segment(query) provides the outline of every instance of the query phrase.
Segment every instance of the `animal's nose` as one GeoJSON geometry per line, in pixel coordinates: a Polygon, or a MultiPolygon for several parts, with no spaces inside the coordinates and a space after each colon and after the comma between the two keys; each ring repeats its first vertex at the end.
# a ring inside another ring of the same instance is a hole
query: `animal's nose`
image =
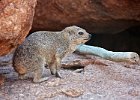
{"type": "Polygon", "coordinates": [[[92,35],[90,33],[89,35],[89,39],[91,39],[92,35]]]}

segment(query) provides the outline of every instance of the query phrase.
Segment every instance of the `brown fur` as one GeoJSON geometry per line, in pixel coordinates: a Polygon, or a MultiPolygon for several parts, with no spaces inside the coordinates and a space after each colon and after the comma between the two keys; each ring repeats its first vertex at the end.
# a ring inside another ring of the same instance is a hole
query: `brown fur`
{"type": "Polygon", "coordinates": [[[15,67],[15,71],[22,75],[25,74],[26,74],[27,70],[27,68],[23,66],[15,66],[14,69],[15,67]]]}

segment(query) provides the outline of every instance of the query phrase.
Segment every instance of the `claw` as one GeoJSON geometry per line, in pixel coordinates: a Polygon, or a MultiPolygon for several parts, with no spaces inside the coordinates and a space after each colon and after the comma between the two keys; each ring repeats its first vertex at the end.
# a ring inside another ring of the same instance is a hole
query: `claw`
{"type": "Polygon", "coordinates": [[[55,73],[51,71],[51,74],[54,75],[55,75],[55,73]]]}
{"type": "Polygon", "coordinates": [[[59,78],[62,78],[60,74],[61,73],[56,72],[55,76],[59,78]]]}

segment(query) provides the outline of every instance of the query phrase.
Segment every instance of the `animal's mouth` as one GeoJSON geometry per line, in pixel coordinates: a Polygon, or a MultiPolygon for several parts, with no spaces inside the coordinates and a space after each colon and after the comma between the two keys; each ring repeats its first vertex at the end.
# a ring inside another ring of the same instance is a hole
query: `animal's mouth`
{"type": "Polygon", "coordinates": [[[88,41],[89,40],[91,39],[91,35],[89,35],[89,36],[84,38],[84,40],[88,41]]]}
{"type": "Polygon", "coordinates": [[[86,38],[83,40],[90,40],[92,38],[90,37],[86,38]]]}
{"type": "Polygon", "coordinates": [[[89,40],[89,38],[87,39],[83,39],[85,40],[89,40]]]}

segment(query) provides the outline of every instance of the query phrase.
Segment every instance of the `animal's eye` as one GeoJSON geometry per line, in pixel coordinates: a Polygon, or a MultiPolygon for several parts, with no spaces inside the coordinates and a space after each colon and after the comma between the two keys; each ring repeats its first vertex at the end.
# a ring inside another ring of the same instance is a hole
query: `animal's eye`
{"type": "Polygon", "coordinates": [[[79,35],[83,35],[85,33],[82,32],[78,32],[79,35]]]}

